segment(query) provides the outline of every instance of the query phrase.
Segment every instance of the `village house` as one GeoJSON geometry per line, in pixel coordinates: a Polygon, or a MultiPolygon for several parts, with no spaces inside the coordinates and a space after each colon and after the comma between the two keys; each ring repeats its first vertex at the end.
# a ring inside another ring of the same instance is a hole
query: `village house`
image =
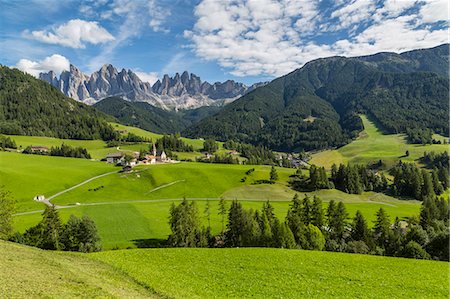
{"type": "Polygon", "coordinates": [[[137,164],[137,160],[139,157],[139,152],[134,152],[130,154],[132,158],[128,163],[125,161],[125,157],[127,153],[122,152],[119,152],[115,153],[111,153],[106,156],[106,162],[112,164],[116,164],[124,166],[128,165],[129,166],[134,166],[137,164]]]}
{"type": "Polygon", "coordinates": [[[31,150],[34,152],[47,152],[49,151],[48,147],[44,146],[31,146],[31,150]]]}

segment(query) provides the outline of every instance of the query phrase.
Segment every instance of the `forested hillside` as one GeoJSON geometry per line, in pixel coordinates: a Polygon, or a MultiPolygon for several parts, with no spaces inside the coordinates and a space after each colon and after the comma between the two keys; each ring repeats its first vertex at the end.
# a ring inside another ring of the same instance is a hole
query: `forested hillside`
{"type": "Polygon", "coordinates": [[[64,95],[49,84],[35,78],[16,69],[12,69],[4,66],[0,66],[0,133],[22,135],[29,135],[44,136],[75,139],[102,139],[106,140],[113,139],[115,135],[113,128],[107,122],[109,117],[93,108],[69,98],[64,95]]]}
{"type": "Polygon", "coordinates": [[[264,86],[259,88],[227,106],[216,114],[203,120],[185,131],[188,136],[214,137],[223,140],[231,139],[265,145],[278,150],[307,150],[338,146],[348,143],[363,127],[357,113],[366,113],[389,133],[403,132],[412,128],[428,128],[439,134],[448,134],[447,112],[448,108],[448,78],[443,70],[448,68],[448,60],[443,63],[443,58],[448,57],[448,45],[443,45],[435,48],[413,51],[402,54],[382,53],[376,55],[357,58],[334,57],[315,60],[308,63],[303,67],[264,86]]]}
{"type": "Polygon", "coordinates": [[[178,133],[185,129],[190,125],[220,110],[220,107],[214,106],[207,106],[189,110],[182,110],[177,112],[173,111],[167,111],[144,102],[130,102],[118,97],[111,97],[102,100],[99,102],[93,105],[95,108],[114,117],[124,124],[138,127],[156,133],[178,133]]]}

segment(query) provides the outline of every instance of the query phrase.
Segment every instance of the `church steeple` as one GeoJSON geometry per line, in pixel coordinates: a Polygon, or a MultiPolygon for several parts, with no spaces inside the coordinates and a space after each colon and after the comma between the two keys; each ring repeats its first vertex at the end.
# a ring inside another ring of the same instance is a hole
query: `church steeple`
{"type": "Polygon", "coordinates": [[[157,153],[155,143],[153,143],[153,156],[155,156],[156,158],[157,153]]]}

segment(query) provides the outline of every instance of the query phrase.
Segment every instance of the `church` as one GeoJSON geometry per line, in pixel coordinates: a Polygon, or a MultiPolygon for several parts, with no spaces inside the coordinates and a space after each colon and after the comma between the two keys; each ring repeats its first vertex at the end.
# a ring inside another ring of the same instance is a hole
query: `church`
{"type": "Polygon", "coordinates": [[[151,155],[145,155],[145,159],[140,163],[145,164],[149,164],[164,163],[171,162],[171,159],[167,157],[166,152],[165,154],[164,149],[159,157],[157,154],[157,152],[155,144],[153,144],[153,148],[152,153],[151,155]]]}

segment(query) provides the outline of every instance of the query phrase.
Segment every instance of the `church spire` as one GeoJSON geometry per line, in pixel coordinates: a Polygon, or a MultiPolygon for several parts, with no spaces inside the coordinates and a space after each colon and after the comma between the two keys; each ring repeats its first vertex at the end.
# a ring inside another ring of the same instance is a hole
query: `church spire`
{"type": "Polygon", "coordinates": [[[155,143],[153,143],[153,156],[155,156],[156,158],[157,153],[155,143]]]}

